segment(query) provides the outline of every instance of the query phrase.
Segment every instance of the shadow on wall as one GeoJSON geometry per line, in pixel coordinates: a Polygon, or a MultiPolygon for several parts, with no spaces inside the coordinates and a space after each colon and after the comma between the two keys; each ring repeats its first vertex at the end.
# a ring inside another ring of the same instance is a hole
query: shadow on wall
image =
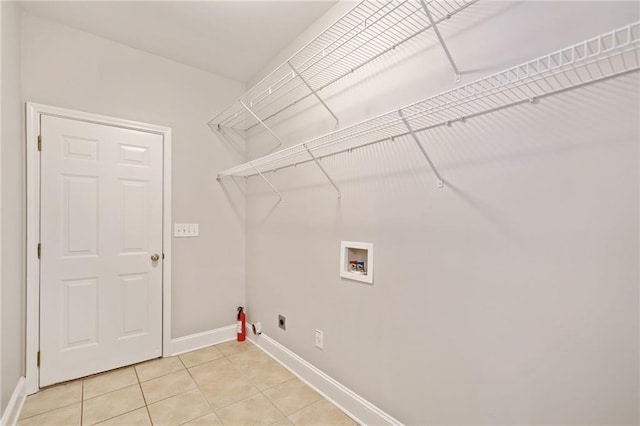
{"type": "MultiPolygon", "coordinates": [[[[422,66],[416,59],[434,58],[429,74],[439,71],[428,87],[442,87],[442,84],[432,84],[443,82],[447,86],[454,86],[453,72],[448,62],[437,38],[432,31],[427,31],[400,45],[398,49],[381,56],[328,87],[319,91],[319,95],[328,103],[330,107],[342,121],[337,125],[330,115],[311,93],[294,107],[266,120],[268,125],[286,142],[285,146],[300,142],[308,138],[309,126],[321,129],[320,134],[341,128],[354,122],[361,117],[352,118],[352,109],[348,107],[350,100],[365,98],[370,86],[382,77],[387,77],[399,67],[413,62],[417,66],[422,66]],[[313,120],[299,120],[305,124],[301,131],[296,130],[295,124],[296,120],[314,112],[320,114],[322,124],[317,123],[319,117],[315,116],[313,120]],[[299,133],[307,136],[299,137],[299,133]]],[[[470,6],[451,19],[440,24],[441,29],[446,30],[446,39],[450,41],[499,15],[507,12],[519,4],[496,2],[483,3],[479,2],[470,6]]],[[[246,134],[254,147],[262,144],[271,145],[273,138],[261,125],[255,124],[246,134]]],[[[463,64],[458,64],[463,75],[490,71],[489,66],[482,69],[465,69],[463,64]]],[[[377,93],[376,97],[387,97],[395,92],[395,85],[387,85],[387,93],[377,93]]],[[[428,91],[416,90],[413,100],[422,99],[421,93],[429,94],[428,91]]],[[[253,152],[254,156],[266,154],[274,150],[253,152]]],[[[373,111],[370,115],[387,111],[373,111]]],[[[501,68],[503,63],[497,63],[496,67],[501,68]]],[[[376,90],[381,90],[381,86],[377,85],[376,90]]]]}
{"type": "Polygon", "coordinates": [[[231,177],[219,180],[218,182],[221,189],[230,206],[232,207],[234,213],[234,217],[237,221],[239,225],[244,225],[244,204],[243,200],[246,195],[246,187],[245,183],[239,183],[236,177],[231,177]],[[238,201],[239,198],[242,201],[238,201]]]}
{"type": "MultiPolygon", "coordinates": [[[[456,123],[451,127],[442,126],[418,133],[418,138],[449,185],[447,173],[456,169],[473,167],[485,164],[501,165],[508,168],[520,161],[567,152],[592,149],[597,146],[617,144],[621,140],[601,140],[588,137],[597,134],[604,119],[616,128],[623,126],[625,118],[612,112],[614,108],[624,106],[632,111],[636,107],[640,94],[638,90],[638,75],[635,73],[574,90],[570,92],[541,99],[538,104],[524,104],[471,119],[464,123],[456,123]],[[505,133],[522,135],[517,139],[501,137],[505,133]],[[540,126],[551,121],[560,121],[552,126],[540,126]]],[[[404,178],[413,177],[412,185],[416,184],[427,188],[435,186],[435,178],[428,164],[421,155],[412,138],[400,137],[391,142],[387,140],[380,143],[353,149],[351,153],[344,153],[323,159],[321,164],[345,191],[345,196],[358,195],[350,193],[348,188],[354,183],[368,181],[382,186],[391,178],[404,178]]],[[[329,185],[314,164],[307,163],[280,171],[288,179],[278,179],[274,173],[265,173],[270,180],[276,179],[278,183],[278,190],[285,192],[323,188],[329,185]]],[[[249,196],[271,196],[274,192],[264,184],[251,185],[249,196]]],[[[387,191],[393,192],[398,189],[390,186],[387,191]]],[[[255,176],[248,180],[262,180],[255,176]]]]}

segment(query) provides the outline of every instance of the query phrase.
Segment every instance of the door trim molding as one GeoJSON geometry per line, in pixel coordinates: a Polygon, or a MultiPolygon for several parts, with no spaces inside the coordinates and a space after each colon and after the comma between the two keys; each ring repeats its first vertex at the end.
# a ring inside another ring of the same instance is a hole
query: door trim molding
{"type": "Polygon", "coordinates": [[[163,135],[163,251],[165,258],[163,265],[163,288],[162,351],[163,356],[169,355],[171,344],[171,246],[172,239],[171,192],[172,175],[171,170],[171,128],[89,113],[40,104],[26,102],[27,184],[27,242],[26,246],[27,254],[26,324],[26,394],[33,394],[39,390],[38,378],[37,354],[39,347],[39,293],[40,271],[36,248],[40,238],[40,222],[39,218],[40,206],[40,158],[37,146],[37,138],[40,132],[40,116],[45,115],[70,119],[163,135]]]}

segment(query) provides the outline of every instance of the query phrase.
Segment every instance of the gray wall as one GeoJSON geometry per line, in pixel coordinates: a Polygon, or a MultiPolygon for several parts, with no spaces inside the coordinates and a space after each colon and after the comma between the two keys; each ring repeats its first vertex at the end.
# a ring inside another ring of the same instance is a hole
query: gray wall
{"type": "Polygon", "coordinates": [[[214,114],[238,96],[244,88],[242,84],[67,27],[25,14],[23,26],[23,100],[167,126],[173,130],[173,222],[200,223],[200,238],[173,239],[172,280],[172,337],[179,337],[233,324],[235,308],[244,302],[244,201],[239,191],[224,191],[215,181],[216,171],[240,161],[236,153],[228,150],[222,141],[218,140],[205,124],[214,114]]]}
{"type": "Polygon", "coordinates": [[[4,411],[20,377],[24,374],[24,286],[25,268],[24,239],[25,231],[24,208],[25,203],[24,192],[25,180],[24,176],[23,109],[21,98],[21,51],[20,34],[21,15],[17,3],[2,1],[0,5],[2,12],[1,30],[2,34],[1,58],[2,72],[2,132],[1,136],[2,214],[1,300],[2,304],[1,331],[2,340],[1,369],[1,408],[0,412],[4,411]]]}
{"type": "MultiPolygon", "coordinates": [[[[265,333],[406,424],[638,424],[639,207],[638,144],[640,137],[638,73],[586,88],[419,135],[448,184],[437,190],[433,174],[410,139],[398,140],[323,160],[323,164],[342,190],[341,201],[313,163],[267,175],[284,196],[281,204],[261,179],[249,179],[247,203],[247,303],[250,320],[263,322],[265,333]],[[373,286],[339,278],[338,270],[340,240],[375,243],[375,274],[373,286]],[[324,330],[324,351],[313,348],[315,328],[324,330]],[[277,329],[277,314],[287,315],[287,332],[277,329]]],[[[639,19],[638,3],[586,2],[481,2],[441,26],[466,82],[639,19]]],[[[395,108],[454,86],[452,72],[431,34],[393,52],[322,95],[346,124],[395,108]]],[[[333,127],[325,110],[308,102],[274,127],[290,144],[333,127]]],[[[279,58],[283,59],[348,6],[340,3],[279,58]]],[[[256,131],[247,143],[254,157],[274,146],[264,132],[256,131]]]]}

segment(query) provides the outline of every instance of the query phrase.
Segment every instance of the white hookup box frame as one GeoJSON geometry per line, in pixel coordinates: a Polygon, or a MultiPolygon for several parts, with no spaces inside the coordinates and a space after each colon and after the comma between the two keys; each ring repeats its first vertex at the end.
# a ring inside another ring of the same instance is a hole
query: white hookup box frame
{"type": "Polygon", "coordinates": [[[373,244],[369,243],[345,241],[341,241],[340,256],[340,277],[348,279],[373,284],[373,274],[374,270],[373,255],[373,244]],[[350,263],[353,260],[360,262],[364,262],[364,267],[359,270],[352,270],[350,263]]]}

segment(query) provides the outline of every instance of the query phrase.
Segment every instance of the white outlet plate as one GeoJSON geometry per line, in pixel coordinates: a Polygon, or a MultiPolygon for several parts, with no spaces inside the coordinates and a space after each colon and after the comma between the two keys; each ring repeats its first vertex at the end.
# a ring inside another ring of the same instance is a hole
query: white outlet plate
{"type": "Polygon", "coordinates": [[[174,237],[199,237],[199,224],[193,224],[176,223],[174,226],[174,237]]]}
{"type": "Polygon", "coordinates": [[[323,349],[323,332],[320,330],[316,329],[315,332],[315,346],[320,349],[323,349]]]}

